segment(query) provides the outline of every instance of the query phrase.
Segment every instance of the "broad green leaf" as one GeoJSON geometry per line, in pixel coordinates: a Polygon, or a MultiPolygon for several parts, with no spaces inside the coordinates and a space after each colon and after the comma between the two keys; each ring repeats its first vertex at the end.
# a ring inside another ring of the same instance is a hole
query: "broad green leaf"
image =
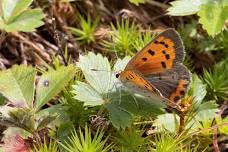
{"type": "Polygon", "coordinates": [[[171,132],[175,132],[178,127],[179,123],[179,116],[177,115],[166,113],[168,114],[159,115],[157,119],[154,121],[154,125],[159,128],[158,129],[158,130],[162,130],[165,129],[171,132]]]}
{"type": "Polygon", "coordinates": [[[16,6],[13,11],[11,16],[11,20],[15,19],[15,17],[16,17],[24,11],[32,4],[33,0],[19,0],[16,6]]]}
{"type": "Polygon", "coordinates": [[[98,93],[103,94],[107,93],[116,88],[112,87],[114,86],[114,79],[112,76],[111,67],[107,58],[102,56],[103,55],[99,54],[95,55],[94,53],[91,52],[87,53],[89,54],[84,56],[80,55],[78,65],[82,71],[86,79],[86,80],[98,93]]]}
{"type": "Polygon", "coordinates": [[[28,32],[35,31],[35,27],[36,28],[42,25],[43,25],[43,21],[40,19],[44,18],[44,14],[43,14],[41,9],[31,9],[33,10],[29,10],[25,11],[16,17],[15,20],[14,20],[6,25],[4,30],[6,30],[8,32],[12,32],[19,31],[28,32]]]}
{"type": "Polygon", "coordinates": [[[36,73],[34,68],[23,65],[18,66],[17,64],[10,69],[1,71],[0,74],[0,93],[5,97],[11,102],[15,105],[21,107],[30,107],[30,109],[33,105],[34,92],[35,86],[35,75],[36,73]]]}
{"type": "Polygon", "coordinates": [[[83,82],[78,81],[75,86],[74,84],[73,86],[73,90],[72,92],[77,95],[73,97],[80,101],[84,101],[84,105],[88,105],[93,106],[100,105],[104,103],[104,100],[102,96],[94,89],[89,85],[83,82]]]}
{"type": "Polygon", "coordinates": [[[213,101],[208,101],[210,102],[206,102],[204,103],[199,106],[197,115],[194,118],[195,120],[200,121],[207,121],[208,119],[212,119],[216,116],[216,112],[218,112],[217,104],[213,101]]]}
{"type": "Polygon", "coordinates": [[[207,101],[209,102],[205,102],[199,105],[198,106],[196,111],[196,115],[194,116],[193,120],[188,123],[187,126],[187,127],[191,127],[191,130],[197,129],[202,127],[201,123],[202,124],[206,124],[209,121],[216,117],[216,112],[218,112],[217,105],[214,101],[207,101]]]}
{"type": "Polygon", "coordinates": [[[199,21],[201,23],[203,28],[207,31],[208,35],[210,35],[214,37],[216,35],[222,31],[224,27],[225,20],[228,19],[228,2],[227,2],[225,0],[221,1],[215,1],[208,3],[202,5],[199,12],[198,11],[199,21]]]}
{"type": "Polygon", "coordinates": [[[118,128],[117,129],[121,128],[125,128],[130,126],[132,122],[133,116],[132,118],[132,114],[127,111],[120,106],[119,106],[114,103],[111,103],[106,106],[106,107],[109,112],[109,118],[114,127],[118,128]]]}
{"type": "Polygon", "coordinates": [[[35,106],[36,110],[38,110],[45,104],[60,92],[64,87],[74,76],[76,71],[74,66],[72,65],[70,65],[66,67],[64,66],[60,67],[56,70],[51,69],[46,73],[42,75],[37,85],[36,96],[35,106]]]}
{"type": "Polygon", "coordinates": [[[139,6],[140,3],[143,3],[141,4],[145,3],[145,0],[129,0],[129,2],[130,2],[138,6],[139,6]]]}
{"type": "Polygon", "coordinates": [[[132,117],[133,115],[137,116],[150,117],[154,117],[158,115],[162,114],[165,112],[164,111],[160,109],[165,107],[162,103],[158,102],[154,102],[153,100],[145,99],[144,97],[140,96],[136,96],[132,95],[127,92],[122,91],[121,94],[117,92],[112,94],[109,94],[107,101],[110,101],[104,106],[108,109],[109,115],[110,120],[115,127],[118,128],[124,128],[130,126],[132,122],[132,117]]]}
{"type": "Polygon", "coordinates": [[[196,13],[200,10],[200,6],[206,2],[207,1],[209,0],[177,0],[170,3],[172,6],[166,10],[169,12],[167,14],[174,16],[183,16],[192,15],[196,13]]]}
{"type": "Polygon", "coordinates": [[[107,94],[116,91],[116,89],[117,85],[121,83],[119,82],[117,78],[116,80],[115,73],[121,71],[119,70],[123,70],[129,60],[129,57],[126,57],[122,60],[118,59],[115,65],[114,66],[114,72],[111,71],[111,67],[107,59],[107,58],[101,56],[100,54],[96,55],[90,52],[88,55],[84,56],[80,56],[79,62],[78,65],[81,69],[84,75],[85,75],[86,81],[90,84],[87,84],[83,82],[76,82],[78,83],[72,87],[74,88],[73,93],[75,94],[74,98],[78,100],[83,101],[85,105],[89,105],[94,106],[103,104],[105,101],[104,99],[107,94]]]}
{"type": "Polygon", "coordinates": [[[189,92],[188,93],[189,96],[192,96],[195,102],[196,106],[200,104],[203,100],[207,92],[206,89],[206,85],[204,84],[203,83],[198,77],[196,74],[193,74],[192,77],[192,81],[189,92]]]}
{"type": "Polygon", "coordinates": [[[2,0],[2,7],[3,13],[2,11],[1,17],[2,15],[4,19],[6,23],[7,23],[15,19],[15,17],[24,11],[30,6],[33,1],[34,0],[2,0]]]}

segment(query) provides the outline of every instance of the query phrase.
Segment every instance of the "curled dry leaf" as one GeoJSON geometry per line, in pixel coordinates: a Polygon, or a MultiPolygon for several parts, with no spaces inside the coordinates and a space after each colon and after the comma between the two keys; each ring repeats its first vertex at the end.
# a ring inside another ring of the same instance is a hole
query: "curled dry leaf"
{"type": "Polygon", "coordinates": [[[4,144],[3,143],[2,148],[4,151],[5,152],[29,152],[30,150],[29,151],[29,146],[23,138],[19,135],[13,135],[11,136],[10,136],[6,138],[5,137],[4,144]]]}

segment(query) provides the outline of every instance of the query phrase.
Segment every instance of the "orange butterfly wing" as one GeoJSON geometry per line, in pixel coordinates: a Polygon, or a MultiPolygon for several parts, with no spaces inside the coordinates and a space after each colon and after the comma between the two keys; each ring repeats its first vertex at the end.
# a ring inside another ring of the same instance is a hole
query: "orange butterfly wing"
{"type": "Polygon", "coordinates": [[[144,95],[149,96],[148,93],[158,95],[166,99],[170,102],[174,104],[178,102],[180,98],[182,98],[187,91],[190,83],[190,73],[188,69],[182,64],[184,57],[184,50],[183,43],[178,33],[173,29],[168,29],[156,36],[156,37],[140,51],[130,60],[126,67],[124,71],[120,73],[120,79],[125,85],[139,93],[144,95]],[[135,77],[134,74],[138,74],[135,77]]]}
{"type": "Polygon", "coordinates": [[[175,30],[171,29],[167,29],[154,38],[153,40],[134,56],[127,65],[125,69],[126,70],[130,69],[134,69],[138,71],[144,75],[145,76],[152,73],[159,73],[165,70],[170,69],[174,66],[174,63],[178,62],[182,62],[184,58],[184,50],[182,41],[179,35],[175,30]]]}

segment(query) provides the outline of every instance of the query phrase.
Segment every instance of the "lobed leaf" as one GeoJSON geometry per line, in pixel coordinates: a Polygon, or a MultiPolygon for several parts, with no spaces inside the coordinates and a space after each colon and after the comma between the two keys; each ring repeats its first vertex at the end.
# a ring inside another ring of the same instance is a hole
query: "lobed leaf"
{"type": "Polygon", "coordinates": [[[76,71],[74,66],[73,65],[69,65],[66,67],[64,66],[60,67],[56,70],[51,69],[51,70],[46,73],[42,75],[37,85],[36,96],[35,107],[37,110],[39,109],[51,99],[60,92],[69,81],[73,78],[76,71]]]}
{"type": "Polygon", "coordinates": [[[167,9],[168,13],[167,14],[174,16],[183,16],[192,15],[196,13],[200,10],[200,6],[206,2],[208,0],[177,0],[170,3],[171,7],[167,9]]]}
{"type": "Polygon", "coordinates": [[[13,104],[20,107],[31,107],[33,106],[33,102],[35,86],[35,75],[36,73],[34,68],[23,65],[18,66],[17,64],[10,69],[2,71],[0,71],[0,93],[9,100],[13,104]]]}
{"type": "Polygon", "coordinates": [[[203,28],[207,31],[207,33],[213,37],[219,33],[224,29],[224,24],[226,19],[228,19],[228,2],[227,2],[223,0],[219,2],[216,1],[208,3],[202,5],[199,12],[198,11],[199,21],[201,23],[203,28]]]}

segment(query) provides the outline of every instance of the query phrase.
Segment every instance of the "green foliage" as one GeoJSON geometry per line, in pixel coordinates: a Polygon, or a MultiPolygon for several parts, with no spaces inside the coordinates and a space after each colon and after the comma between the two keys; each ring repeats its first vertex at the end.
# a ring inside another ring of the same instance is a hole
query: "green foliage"
{"type": "Polygon", "coordinates": [[[85,106],[98,106],[100,105],[105,107],[108,111],[110,120],[116,128],[124,128],[128,126],[132,123],[133,115],[138,115],[146,117],[153,116],[163,113],[163,112],[160,108],[165,107],[161,102],[157,101],[159,99],[146,99],[140,96],[132,95],[125,91],[121,90],[120,81],[115,77],[115,73],[116,73],[123,69],[129,60],[129,57],[126,57],[122,60],[118,60],[115,64],[112,71],[109,63],[107,59],[101,56],[100,54],[96,55],[90,52],[89,54],[84,56],[80,56],[78,65],[81,69],[83,73],[88,84],[87,83],[78,81],[73,87],[73,92],[76,96],[74,98],[80,101],[83,101],[85,106]]]}
{"type": "Polygon", "coordinates": [[[152,40],[153,36],[150,31],[142,32],[139,31],[139,27],[133,22],[134,23],[130,23],[129,20],[121,20],[121,22],[117,22],[116,28],[113,24],[111,24],[112,32],[110,33],[111,37],[109,41],[105,40],[101,43],[104,48],[109,51],[115,51],[121,53],[121,54],[132,55],[136,52],[143,48],[144,46],[152,40]]]}
{"type": "Polygon", "coordinates": [[[28,32],[35,31],[35,27],[36,28],[42,25],[43,25],[43,22],[44,21],[40,20],[44,18],[44,14],[43,14],[41,9],[35,8],[37,9],[29,9],[29,7],[33,1],[34,0],[16,0],[18,1],[12,0],[2,0],[0,3],[0,8],[0,29],[4,30],[7,32],[14,32],[19,31],[28,32]]]}
{"type": "Polygon", "coordinates": [[[156,135],[155,136],[155,140],[150,142],[154,143],[153,144],[155,148],[151,148],[150,152],[171,152],[169,151],[178,152],[195,152],[199,151],[198,147],[199,147],[198,145],[193,147],[189,145],[193,144],[191,142],[191,138],[187,140],[187,136],[182,136],[184,135],[177,136],[168,132],[162,132],[156,135]]]}
{"type": "Polygon", "coordinates": [[[208,99],[219,101],[227,100],[228,98],[228,81],[227,77],[228,73],[228,61],[226,60],[216,64],[212,70],[204,70],[203,79],[207,87],[207,95],[208,99]]]}
{"type": "MultiPolygon", "coordinates": [[[[194,74],[192,77],[193,82],[191,84],[190,89],[187,96],[191,96],[193,99],[192,108],[186,114],[185,125],[185,129],[191,132],[198,129],[198,128],[202,128],[202,127],[201,123],[206,122],[209,120],[211,120],[216,117],[216,112],[218,111],[217,106],[217,105],[214,101],[210,101],[204,102],[203,101],[206,95],[207,91],[206,92],[206,87],[200,79],[194,74]]],[[[179,122],[180,118],[178,115],[172,114],[166,113],[168,114],[159,115],[155,121],[155,125],[157,126],[159,130],[165,129],[171,132],[176,132],[179,126],[179,122]]]]}
{"type": "Polygon", "coordinates": [[[47,127],[55,119],[58,114],[54,112],[50,113],[47,112],[49,108],[41,110],[42,105],[46,104],[50,100],[61,91],[66,84],[72,79],[75,73],[75,67],[72,65],[65,67],[64,66],[60,67],[56,70],[51,69],[46,73],[41,76],[36,86],[36,97],[34,101],[35,80],[35,76],[36,72],[34,68],[30,67],[26,67],[24,64],[19,66],[15,66],[8,70],[1,71],[0,77],[1,77],[2,84],[1,88],[0,93],[9,100],[12,104],[16,106],[11,108],[9,106],[5,106],[0,109],[1,116],[0,123],[4,125],[15,126],[23,129],[27,131],[33,135],[38,134],[40,130],[47,127]],[[23,102],[18,105],[18,101],[23,102]]]}
{"type": "Polygon", "coordinates": [[[137,151],[147,151],[142,147],[147,147],[148,142],[147,139],[142,137],[142,132],[140,132],[137,130],[133,128],[129,128],[129,129],[119,131],[117,137],[115,137],[115,142],[117,143],[116,150],[116,151],[120,151],[124,152],[130,151],[134,152],[137,151]]]}
{"type": "Polygon", "coordinates": [[[134,40],[133,45],[132,43],[134,49],[137,51],[138,51],[145,47],[147,43],[148,44],[154,37],[155,36],[150,33],[152,32],[147,31],[142,33],[141,32],[139,33],[138,34],[137,38],[134,40]]]}
{"type": "Polygon", "coordinates": [[[177,0],[170,3],[171,7],[167,9],[169,15],[176,16],[181,16],[192,15],[196,13],[200,10],[200,6],[207,1],[205,0],[177,0]]]}
{"type": "Polygon", "coordinates": [[[228,122],[228,117],[227,117],[223,119],[221,117],[217,117],[216,119],[216,123],[219,125],[223,125],[224,126],[219,127],[219,132],[223,134],[228,135],[228,124],[227,126],[228,122]],[[224,125],[225,123],[227,125],[224,125]]]}
{"type": "Polygon", "coordinates": [[[145,0],[130,0],[128,1],[136,5],[137,6],[139,6],[140,2],[141,4],[145,3],[145,0]]]}
{"type": "Polygon", "coordinates": [[[104,40],[102,44],[107,50],[112,51],[121,52],[126,54],[130,54],[134,51],[135,51],[132,45],[132,44],[137,37],[138,29],[135,23],[130,23],[129,20],[122,20],[121,23],[117,22],[116,28],[112,23],[111,26],[112,30],[111,37],[111,41],[108,41],[104,40]]]}
{"type": "Polygon", "coordinates": [[[201,23],[203,28],[207,31],[208,34],[214,37],[216,35],[221,32],[224,26],[225,20],[228,19],[228,2],[225,2],[225,0],[221,0],[223,1],[218,1],[210,2],[206,4],[202,5],[200,11],[198,12],[199,18],[199,23],[201,23]]]}
{"type": "Polygon", "coordinates": [[[103,139],[104,133],[102,130],[97,130],[95,134],[96,135],[92,135],[91,131],[86,125],[83,132],[80,127],[79,132],[78,134],[75,129],[72,133],[72,136],[70,136],[68,141],[65,142],[65,144],[61,144],[67,152],[107,152],[110,150],[111,146],[110,144],[106,146],[106,142],[108,138],[103,139]]]}
{"type": "Polygon", "coordinates": [[[203,83],[201,79],[195,74],[193,74],[192,77],[192,82],[190,88],[188,92],[188,96],[192,96],[194,100],[195,104],[195,106],[197,106],[202,103],[202,102],[204,98],[207,93],[206,89],[206,85],[204,84],[203,83]]]}
{"type": "MultiPolygon", "coordinates": [[[[191,53],[195,54],[196,52],[203,53],[211,51],[222,51],[226,54],[228,46],[228,32],[226,31],[224,31],[217,35],[213,38],[206,35],[198,30],[199,28],[199,26],[195,20],[194,20],[189,23],[184,25],[183,27],[179,27],[178,30],[184,42],[186,51],[191,53]]],[[[188,55],[186,57],[187,59],[190,58],[188,55]]]]}
{"type": "Polygon", "coordinates": [[[20,107],[31,107],[33,106],[33,102],[35,87],[35,74],[36,74],[35,70],[31,67],[26,67],[25,65],[21,65],[21,66],[16,65],[12,67],[12,68],[5,71],[1,71],[0,74],[0,90],[1,94],[5,97],[15,105],[17,105],[20,107]]]}
{"type": "Polygon", "coordinates": [[[75,67],[72,65],[68,65],[70,66],[64,67],[65,66],[60,67],[56,70],[51,69],[46,73],[45,73],[41,76],[39,81],[37,85],[36,96],[35,108],[38,109],[42,107],[45,104],[63,89],[66,84],[74,77],[75,71],[75,67]]]}
{"type": "Polygon", "coordinates": [[[195,14],[198,14],[199,18],[199,23],[201,23],[203,28],[207,31],[208,35],[210,35],[213,37],[221,32],[224,28],[225,20],[228,19],[228,2],[225,0],[214,1],[210,0],[177,0],[171,3],[172,6],[168,9],[168,13],[169,15],[178,16],[183,16],[195,14]]]}
{"type": "Polygon", "coordinates": [[[33,150],[33,152],[59,152],[58,148],[58,144],[52,140],[48,143],[46,142],[45,142],[41,144],[41,143],[36,146],[35,147],[33,150]]]}
{"type": "Polygon", "coordinates": [[[79,15],[79,20],[80,30],[79,28],[69,27],[69,28],[74,35],[76,36],[76,40],[80,41],[84,43],[89,44],[95,41],[95,35],[94,37],[95,31],[99,23],[99,18],[96,18],[94,22],[92,20],[90,15],[87,16],[87,18],[82,17],[84,16],[79,15]]]}

